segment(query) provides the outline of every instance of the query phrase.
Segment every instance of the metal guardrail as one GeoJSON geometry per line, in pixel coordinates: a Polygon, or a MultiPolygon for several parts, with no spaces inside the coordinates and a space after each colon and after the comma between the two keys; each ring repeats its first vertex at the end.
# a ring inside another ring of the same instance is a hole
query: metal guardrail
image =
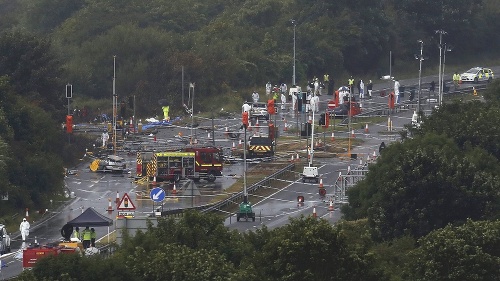
{"type": "MultiPolygon", "coordinates": [[[[218,202],[194,207],[183,208],[164,211],[160,212],[162,217],[167,216],[173,216],[180,215],[187,211],[191,210],[195,210],[203,212],[209,212],[214,211],[235,201],[243,197],[243,192],[238,192],[225,199],[218,202]]],[[[295,167],[295,163],[291,163],[286,166],[278,171],[253,184],[247,188],[247,193],[252,193],[261,187],[266,183],[282,175],[282,174],[291,170],[295,167]]]]}
{"type": "MultiPolygon", "coordinates": [[[[278,178],[280,176],[286,172],[290,171],[291,170],[295,167],[295,163],[290,163],[292,164],[289,164],[285,167],[261,180],[253,184],[249,187],[247,187],[247,192],[249,193],[253,193],[271,180],[278,178]]],[[[203,212],[208,212],[216,210],[233,202],[239,200],[237,199],[243,198],[243,192],[239,192],[235,194],[234,194],[228,198],[219,202],[214,204],[208,208],[207,208],[201,211],[203,212]]]]}

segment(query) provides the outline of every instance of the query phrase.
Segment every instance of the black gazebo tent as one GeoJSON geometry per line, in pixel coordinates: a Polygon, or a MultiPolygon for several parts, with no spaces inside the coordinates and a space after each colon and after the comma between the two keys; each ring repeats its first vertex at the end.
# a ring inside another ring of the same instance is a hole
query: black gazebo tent
{"type": "MultiPolygon", "coordinates": [[[[108,244],[109,242],[109,226],[113,225],[113,220],[99,213],[93,208],[89,207],[81,214],[77,217],[67,223],[63,228],[67,227],[71,229],[67,235],[71,235],[72,230],[73,232],[73,227],[85,227],[90,226],[88,227],[107,226],[108,228],[108,244]]],[[[61,230],[61,233],[64,238],[63,230],[61,230]]]]}
{"type": "Polygon", "coordinates": [[[67,223],[68,224],[74,227],[79,226],[77,227],[96,226],[109,226],[113,225],[113,220],[99,213],[94,209],[90,207],[91,208],[88,208],[80,215],[67,223]]]}

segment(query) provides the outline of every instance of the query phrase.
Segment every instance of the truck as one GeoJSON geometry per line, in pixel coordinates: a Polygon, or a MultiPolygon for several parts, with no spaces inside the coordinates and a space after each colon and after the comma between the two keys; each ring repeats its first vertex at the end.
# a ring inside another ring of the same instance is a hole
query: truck
{"type": "Polygon", "coordinates": [[[118,173],[122,173],[126,170],[126,166],[125,159],[122,157],[114,155],[109,155],[104,159],[96,159],[91,162],[90,166],[90,170],[93,172],[103,172],[118,173]]]}
{"type": "Polygon", "coordinates": [[[155,177],[157,181],[172,181],[177,182],[183,179],[192,179],[196,182],[203,178],[209,182],[214,182],[218,176],[222,176],[223,164],[223,155],[220,149],[213,147],[192,147],[177,151],[156,152],[151,155],[143,154],[137,157],[137,176],[140,177],[146,175],[151,178],[155,177]]]}
{"type": "Polygon", "coordinates": [[[274,155],[274,144],[273,139],[267,136],[252,136],[249,141],[249,144],[247,148],[248,157],[251,158],[270,157],[274,155]]]}
{"type": "Polygon", "coordinates": [[[255,214],[252,209],[250,202],[246,201],[245,203],[245,201],[239,204],[239,210],[237,214],[237,221],[239,222],[241,218],[245,218],[247,222],[250,218],[254,223],[255,221],[255,214]]]}

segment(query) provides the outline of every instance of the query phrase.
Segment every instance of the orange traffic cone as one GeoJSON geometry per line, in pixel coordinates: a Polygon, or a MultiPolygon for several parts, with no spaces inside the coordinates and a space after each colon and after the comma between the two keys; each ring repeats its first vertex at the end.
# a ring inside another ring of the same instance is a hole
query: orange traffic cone
{"type": "Polygon", "coordinates": [[[239,148],[242,148],[242,141],[240,138],[238,145],[239,148]]]}
{"type": "Polygon", "coordinates": [[[322,178],[320,178],[319,187],[319,188],[323,188],[324,186],[323,187],[323,182],[322,178]]]}
{"type": "Polygon", "coordinates": [[[298,152],[296,155],[296,161],[300,161],[298,152]]]}
{"type": "Polygon", "coordinates": [[[317,218],[317,215],[315,205],[313,208],[313,218],[317,218]]]}
{"type": "Polygon", "coordinates": [[[292,155],[291,158],[290,162],[294,162],[294,155],[292,155]]]}
{"type": "Polygon", "coordinates": [[[351,132],[351,137],[354,138],[355,138],[355,133],[353,128],[351,132]]]}
{"type": "Polygon", "coordinates": [[[25,210],[25,214],[26,220],[29,220],[29,208],[26,208],[25,210]]]}
{"type": "Polygon", "coordinates": [[[108,207],[107,209],[108,213],[114,212],[113,211],[113,207],[112,209],[111,200],[112,202],[111,198],[108,198],[108,207]]]}
{"type": "Polygon", "coordinates": [[[331,141],[334,141],[335,139],[334,132],[332,132],[331,137],[331,141]]]}
{"type": "Polygon", "coordinates": [[[373,158],[375,159],[377,156],[375,149],[373,153],[373,158]]]}
{"type": "Polygon", "coordinates": [[[232,142],[232,150],[235,150],[236,149],[235,142],[232,142]]]}
{"type": "Polygon", "coordinates": [[[117,190],[116,195],[115,203],[118,204],[119,204],[120,200],[119,193],[117,190]]]}
{"type": "Polygon", "coordinates": [[[330,211],[334,211],[333,199],[332,201],[331,199],[329,205],[328,210],[330,211]]]}
{"type": "Polygon", "coordinates": [[[224,134],[227,139],[229,135],[228,131],[228,127],[225,127],[225,133],[224,134]]]}
{"type": "Polygon", "coordinates": [[[172,192],[172,194],[175,194],[173,195],[177,194],[176,184],[174,181],[172,192]]]}
{"type": "Polygon", "coordinates": [[[365,133],[369,133],[368,123],[366,123],[365,128],[365,133]]]}
{"type": "Polygon", "coordinates": [[[156,180],[156,176],[154,176],[153,179],[152,186],[155,187],[156,187],[157,183],[156,180]]]}

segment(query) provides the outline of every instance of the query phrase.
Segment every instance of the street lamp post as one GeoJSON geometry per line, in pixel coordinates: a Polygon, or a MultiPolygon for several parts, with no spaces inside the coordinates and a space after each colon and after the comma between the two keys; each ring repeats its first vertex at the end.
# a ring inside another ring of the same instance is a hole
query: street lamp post
{"type": "Polygon", "coordinates": [[[418,57],[419,61],[419,75],[418,92],[417,111],[417,120],[419,123],[420,119],[420,112],[421,94],[421,83],[422,65],[422,61],[424,60],[423,55],[423,46],[424,44],[422,40],[418,40],[421,46],[420,51],[420,56],[418,57]]]}
{"type": "Polygon", "coordinates": [[[446,54],[447,52],[451,51],[451,48],[447,46],[446,42],[444,45],[443,58],[443,60],[442,75],[441,74],[442,80],[442,85],[439,86],[442,87],[444,90],[444,80],[445,70],[446,54]]]}
{"type": "Polygon", "coordinates": [[[440,39],[439,42],[439,53],[440,51],[439,58],[439,76],[438,80],[439,87],[438,92],[439,100],[439,104],[441,107],[442,103],[442,79],[442,36],[443,34],[447,34],[447,32],[443,30],[438,30],[434,31],[438,34],[439,34],[440,39]]]}
{"type": "Polygon", "coordinates": [[[293,18],[291,21],[291,22],[293,25],[293,63],[293,72],[292,81],[292,85],[296,85],[296,22],[293,18]]]}

